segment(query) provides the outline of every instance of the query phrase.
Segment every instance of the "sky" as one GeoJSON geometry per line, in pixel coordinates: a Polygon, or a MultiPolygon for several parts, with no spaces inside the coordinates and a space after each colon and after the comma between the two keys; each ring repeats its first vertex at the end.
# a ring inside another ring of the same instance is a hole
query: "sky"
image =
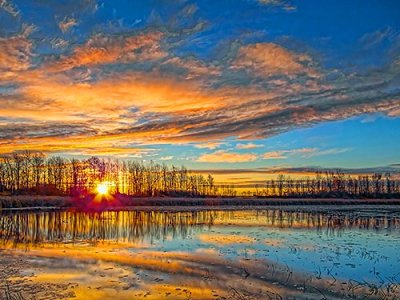
{"type": "Polygon", "coordinates": [[[38,0],[34,1],[0,0],[0,155],[25,150],[42,151],[49,155],[84,158],[94,155],[111,158],[163,162],[216,174],[221,181],[254,182],[276,172],[303,174],[319,170],[340,168],[349,172],[400,172],[400,2],[396,0],[311,1],[269,0],[192,1],[180,0],[138,1],[107,1],[103,0],[63,1],[38,0]]]}

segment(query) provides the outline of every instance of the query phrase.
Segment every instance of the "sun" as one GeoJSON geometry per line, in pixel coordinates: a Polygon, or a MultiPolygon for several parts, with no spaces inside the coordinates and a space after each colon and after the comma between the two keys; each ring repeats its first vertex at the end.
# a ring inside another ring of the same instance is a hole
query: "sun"
{"type": "Polygon", "coordinates": [[[105,183],[99,183],[97,186],[97,190],[98,194],[105,195],[109,194],[108,193],[109,188],[107,184],[105,183]]]}

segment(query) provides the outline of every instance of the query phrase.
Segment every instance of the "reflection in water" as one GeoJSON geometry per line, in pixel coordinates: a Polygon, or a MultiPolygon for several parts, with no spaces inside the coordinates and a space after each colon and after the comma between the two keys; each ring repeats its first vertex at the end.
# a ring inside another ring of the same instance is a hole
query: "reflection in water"
{"type": "Polygon", "coordinates": [[[352,228],[367,229],[400,228],[400,215],[392,213],[361,213],[335,211],[331,212],[289,211],[282,209],[270,209],[258,211],[219,211],[216,220],[220,220],[224,222],[234,222],[240,219],[243,224],[247,222],[254,225],[264,225],[276,227],[283,227],[291,228],[295,227],[310,228],[324,228],[339,229],[352,228]]]}
{"type": "Polygon", "coordinates": [[[27,299],[54,299],[53,294],[75,297],[79,299],[110,299],[118,292],[118,299],[158,299],[167,297],[175,299],[285,299],[289,297],[299,299],[339,299],[346,298],[397,299],[400,295],[400,265],[396,246],[400,241],[400,214],[396,209],[380,208],[361,208],[345,211],[336,209],[313,209],[301,210],[287,208],[240,211],[205,210],[178,212],[142,211],[115,211],[96,213],[65,211],[33,212],[0,212],[0,298],[8,293],[12,296],[23,295],[27,299]],[[35,274],[28,278],[26,274],[35,274]]]}
{"type": "Polygon", "coordinates": [[[201,227],[205,225],[212,225],[216,213],[211,211],[197,212],[186,212],[172,213],[160,212],[126,211],[115,212],[113,211],[97,213],[75,212],[57,212],[12,213],[0,214],[0,237],[4,243],[12,242],[17,244],[21,243],[30,244],[35,244],[45,242],[93,242],[109,240],[120,242],[131,242],[147,240],[151,242],[154,240],[159,240],[169,236],[175,237],[177,236],[184,237],[188,235],[194,227],[201,227]]]}
{"type": "Polygon", "coordinates": [[[379,215],[346,213],[336,213],[293,211],[274,209],[259,211],[203,211],[181,212],[141,211],[109,211],[97,213],[60,211],[11,213],[7,212],[0,213],[0,238],[3,244],[36,244],[46,242],[94,242],[110,240],[117,242],[139,242],[147,241],[151,243],[155,240],[162,240],[169,236],[173,238],[178,236],[184,238],[196,230],[215,225],[258,226],[264,226],[282,228],[307,228],[319,230],[326,229],[327,233],[338,233],[345,229],[394,230],[400,229],[400,216],[393,214],[387,214],[383,213],[379,215]]]}

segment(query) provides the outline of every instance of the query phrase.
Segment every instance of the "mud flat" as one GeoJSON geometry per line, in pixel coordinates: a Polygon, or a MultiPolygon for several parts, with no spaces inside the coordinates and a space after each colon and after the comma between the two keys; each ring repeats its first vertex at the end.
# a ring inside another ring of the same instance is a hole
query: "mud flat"
{"type": "Polygon", "coordinates": [[[74,297],[73,289],[76,285],[67,281],[55,283],[51,280],[42,282],[34,281],[40,269],[44,267],[37,261],[24,255],[20,255],[17,253],[7,253],[5,249],[0,249],[0,299],[9,300],[38,299],[70,299],[74,297]]]}
{"type": "Polygon", "coordinates": [[[339,280],[335,276],[325,277],[320,274],[310,274],[297,272],[287,266],[263,260],[253,259],[230,260],[217,253],[204,250],[193,253],[171,252],[166,253],[158,251],[132,248],[128,251],[115,247],[83,248],[81,244],[77,247],[66,246],[58,248],[47,246],[40,249],[34,248],[27,252],[2,253],[0,260],[0,299],[116,299],[195,299],[366,299],[396,299],[400,296],[398,284],[393,284],[388,288],[364,281],[348,280],[339,280]]]}

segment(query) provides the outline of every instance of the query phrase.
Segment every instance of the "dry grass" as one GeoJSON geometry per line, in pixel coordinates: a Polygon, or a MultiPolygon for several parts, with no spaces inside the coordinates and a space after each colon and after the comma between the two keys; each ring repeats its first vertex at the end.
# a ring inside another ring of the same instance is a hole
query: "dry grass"
{"type": "MultiPolygon", "coordinates": [[[[189,198],[169,197],[139,198],[120,195],[116,197],[117,201],[113,202],[102,202],[99,207],[105,209],[112,209],[132,207],[155,206],[162,206],[195,207],[199,206],[206,207],[232,206],[236,207],[279,206],[289,206],[298,205],[302,206],[319,205],[325,206],[326,205],[343,205],[347,206],[358,205],[400,205],[400,199],[317,199],[257,198],[243,198],[239,197],[233,198],[189,198]]],[[[75,199],[65,196],[0,196],[0,208],[13,209],[36,208],[83,208],[94,198],[88,197],[84,199],[75,199]]]]}

